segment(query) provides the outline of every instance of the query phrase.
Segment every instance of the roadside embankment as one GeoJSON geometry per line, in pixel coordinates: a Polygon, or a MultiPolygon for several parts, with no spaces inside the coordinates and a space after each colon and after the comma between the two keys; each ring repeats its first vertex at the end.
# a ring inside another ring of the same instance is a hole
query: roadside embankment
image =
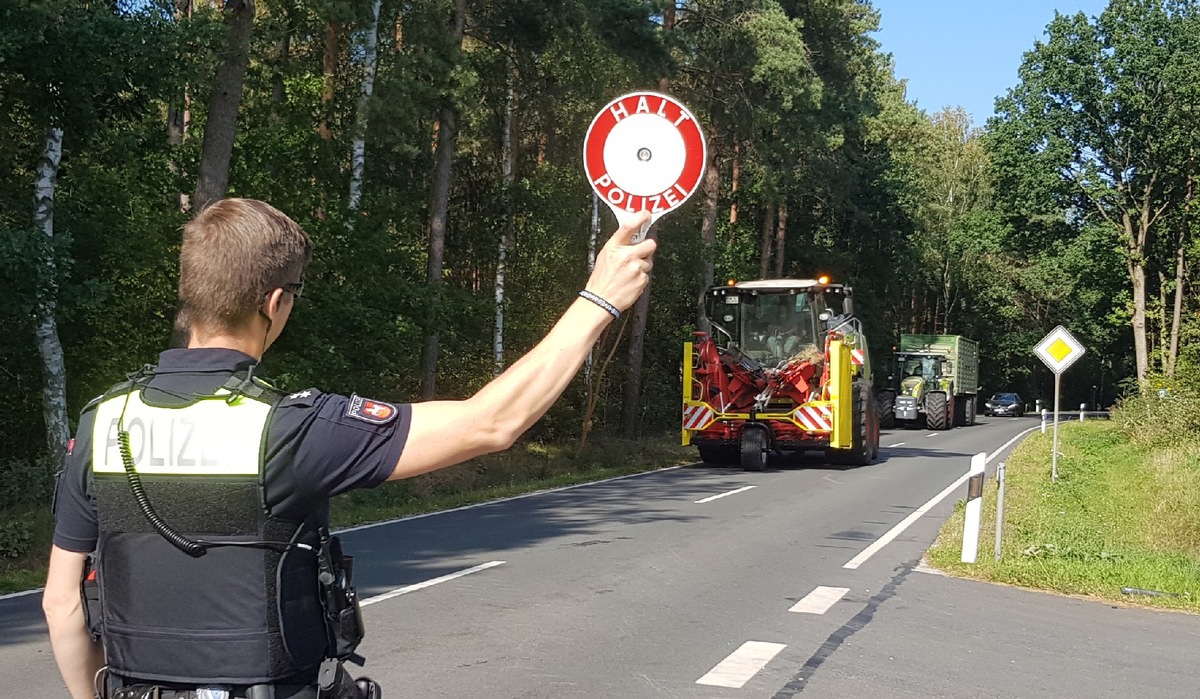
{"type": "Polygon", "coordinates": [[[991,478],[985,488],[978,563],[966,565],[960,561],[964,514],[961,502],[926,555],[931,565],[953,575],[1128,603],[1200,612],[1200,397],[1184,394],[1165,399],[1154,396],[1127,401],[1109,421],[1071,422],[1060,424],[1058,482],[1051,482],[1051,434],[1034,433],[1021,443],[1006,461],[1006,490],[1001,561],[993,560],[997,482],[991,478]]]}

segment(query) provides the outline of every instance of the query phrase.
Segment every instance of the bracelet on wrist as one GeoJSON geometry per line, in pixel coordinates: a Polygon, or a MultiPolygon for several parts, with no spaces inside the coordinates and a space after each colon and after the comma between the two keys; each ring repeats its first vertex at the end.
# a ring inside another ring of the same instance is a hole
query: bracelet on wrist
{"type": "Polygon", "coordinates": [[[621,315],[620,311],[613,305],[606,300],[596,294],[585,289],[580,291],[578,295],[583,298],[593,303],[611,314],[615,319],[619,319],[621,315]]]}

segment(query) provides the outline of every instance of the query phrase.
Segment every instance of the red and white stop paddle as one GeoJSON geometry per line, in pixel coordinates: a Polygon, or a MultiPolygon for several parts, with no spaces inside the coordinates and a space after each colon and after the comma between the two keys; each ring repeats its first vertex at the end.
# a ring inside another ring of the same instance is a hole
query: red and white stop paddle
{"type": "Polygon", "coordinates": [[[664,214],[681,206],[699,186],[706,162],[706,146],[702,131],[691,112],[672,97],[654,92],[635,92],[617,98],[601,109],[590,125],[584,142],[584,166],[586,175],[595,193],[611,208],[619,223],[625,224],[643,209],[651,212],[651,219],[634,238],[634,243],[644,238],[649,226],[664,214]]]}

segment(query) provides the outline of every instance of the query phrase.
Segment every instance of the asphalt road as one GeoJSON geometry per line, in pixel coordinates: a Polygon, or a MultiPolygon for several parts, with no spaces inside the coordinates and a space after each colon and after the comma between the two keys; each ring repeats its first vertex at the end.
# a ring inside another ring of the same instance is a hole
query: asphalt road
{"type": "MultiPolygon", "coordinates": [[[[1192,697],[1200,695],[1200,618],[1111,607],[1104,604],[950,579],[920,571],[918,562],[954,503],[965,495],[964,477],[972,454],[985,451],[996,465],[1016,435],[1038,424],[1029,419],[995,419],[940,434],[917,430],[884,432],[884,458],[869,467],[841,470],[813,460],[790,460],[763,474],[700,466],[672,469],[347,531],[343,542],[356,557],[357,580],[369,631],[361,650],[370,660],[363,671],[383,683],[387,697],[894,697],[1192,697]]],[[[38,609],[39,595],[0,600],[0,695],[18,697],[62,696],[38,609]]]]}

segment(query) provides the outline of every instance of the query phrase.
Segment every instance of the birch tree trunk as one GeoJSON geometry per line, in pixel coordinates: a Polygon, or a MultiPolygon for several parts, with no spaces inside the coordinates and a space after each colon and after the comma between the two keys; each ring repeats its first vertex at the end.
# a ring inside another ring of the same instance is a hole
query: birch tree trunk
{"type": "Polygon", "coordinates": [[[356,117],[355,131],[352,147],[351,172],[348,207],[352,213],[359,208],[362,192],[363,175],[365,167],[365,139],[368,123],[368,115],[377,66],[378,27],[382,0],[375,0],[372,7],[372,21],[363,39],[364,73],[356,117]]]}
{"type": "MultiPolygon", "coordinates": [[[[448,100],[441,109],[438,127],[438,135],[432,191],[430,230],[430,242],[427,272],[427,281],[431,289],[430,314],[435,320],[425,339],[422,354],[419,395],[421,399],[432,399],[436,392],[436,375],[439,347],[438,319],[441,308],[442,282],[445,240],[454,151],[456,142],[458,113],[456,105],[448,100]]],[[[452,33],[456,51],[461,49],[465,28],[466,0],[455,0],[452,33]]]]}
{"type": "Polygon", "coordinates": [[[210,96],[194,201],[194,211],[199,212],[211,201],[225,196],[228,186],[230,160],[237,131],[237,121],[245,76],[249,61],[249,45],[252,32],[255,7],[253,0],[232,0],[227,5],[226,23],[228,30],[228,40],[224,57],[217,70],[216,79],[210,96]]]}
{"type": "Polygon", "coordinates": [[[779,203],[776,227],[775,242],[775,262],[774,273],[776,278],[782,278],[784,270],[785,260],[786,236],[786,231],[788,216],[787,204],[786,199],[779,203]]]}
{"type": "Polygon", "coordinates": [[[57,270],[52,247],[55,186],[62,153],[63,129],[51,126],[44,133],[43,154],[38,164],[34,188],[34,209],[33,216],[35,225],[47,238],[46,255],[42,263],[42,279],[38,289],[37,318],[35,338],[43,367],[43,409],[48,451],[55,463],[66,451],[70,436],[66,402],[66,373],[62,347],[58,336],[55,316],[58,285],[57,270]]]}
{"type": "MultiPolygon", "coordinates": [[[[593,193],[593,203],[587,250],[587,268],[589,277],[594,268],[599,235],[599,219],[600,201],[599,196],[593,193]]],[[[594,358],[594,351],[590,349],[583,366],[585,381],[590,389],[594,358]]]]}
{"type": "Polygon", "coordinates": [[[507,268],[507,257],[511,239],[513,212],[514,155],[512,131],[515,102],[515,67],[510,56],[507,60],[507,93],[502,125],[502,170],[501,174],[504,203],[504,218],[499,237],[497,263],[494,294],[495,306],[493,346],[494,356],[494,375],[498,376],[504,370],[504,350],[505,288],[507,268]]]}

